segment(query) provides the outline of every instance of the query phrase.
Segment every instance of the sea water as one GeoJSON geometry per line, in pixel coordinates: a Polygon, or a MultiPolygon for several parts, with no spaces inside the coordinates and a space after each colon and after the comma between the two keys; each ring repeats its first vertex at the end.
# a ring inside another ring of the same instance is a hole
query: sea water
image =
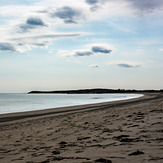
{"type": "Polygon", "coordinates": [[[40,110],[52,108],[56,108],[60,107],[71,106],[87,104],[99,103],[103,102],[112,101],[122,100],[135,98],[143,96],[144,95],[138,94],[32,94],[14,93],[0,93],[0,114],[29,111],[40,110]]]}

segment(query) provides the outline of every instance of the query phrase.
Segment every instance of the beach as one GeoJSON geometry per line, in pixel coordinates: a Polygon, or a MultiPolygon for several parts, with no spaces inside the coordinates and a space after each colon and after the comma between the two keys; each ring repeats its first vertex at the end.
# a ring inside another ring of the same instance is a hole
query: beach
{"type": "Polygon", "coordinates": [[[133,99],[111,102],[59,108],[57,109],[49,109],[38,111],[26,112],[0,115],[0,163],[48,163],[52,162],[59,163],[94,163],[98,162],[109,163],[134,163],[148,163],[146,162],[155,163],[155,162],[162,163],[163,161],[163,101],[163,94],[159,93],[153,93],[149,94],[145,94],[143,97],[133,99]]]}

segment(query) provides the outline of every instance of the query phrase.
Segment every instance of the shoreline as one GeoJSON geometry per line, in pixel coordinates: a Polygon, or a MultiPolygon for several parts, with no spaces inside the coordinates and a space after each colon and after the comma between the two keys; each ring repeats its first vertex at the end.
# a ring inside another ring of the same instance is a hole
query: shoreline
{"type": "Polygon", "coordinates": [[[77,163],[93,163],[104,162],[115,163],[152,162],[161,163],[163,160],[162,154],[163,150],[162,127],[163,129],[163,94],[158,93],[154,94],[146,94],[142,97],[136,99],[85,105],[60,108],[56,111],[53,109],[23,113],[0,115],[1,122],[0,123],[0,162],[3,163],[9,162],[18,163],[77,163]]]}
{"type": "MultiPolygon", "coordinates": [[[[32,101],[31,98],[33,94],[31,96],[20,94],[19,93],[15,95],[17,96],[17,100],[25,98],[24,99],[28,101],[26,103],[22,103],[18,104],[19,105],[15,107],[14,105],[17,105],[17,101],[16,104],[10,104],[10,100],[8,106],[7,102],[8,103],[6,100],[4,104],[3,101],[2,101],[2,105],[0,108],[1,112],[0,115],[5,114],[21,113],[24,112],[37,111],[55,108],[71,107],[76,106],[92,104],[96,104],[100,103],[116,101],[132,99],[133,98],[138,98],[139,96],[143,96],[143,94],[123,93],[124,94],[117,93],[105,94],[68,94],[43,94],[40,99],[37,96],[41,95],[39,94],[34,94],[34,98],[36,98],[36,100],[32,101]],[[116,99],[109,96],[116,96],[117,95],[116,99]],[[51,98],[51,95],[53,96],[54,95],[54,98],[51,98]],[[70,100],[71,96],[73,98],[70,100]],[[48,96],[48,98],[47,99],[46,95],[48,96]],[[4,105],[4,108],[2,107],[4,105]],[[49,96],[49,95],[50,95],[50,99],[49,96]],[[58,98],[59,96],[59,100],[58,98]]],[[[14,96],[10,96],[9,94],[9,100],[13,98],[14,98],[14,96]]],[[[0,99],[3,100],[3,96],[2,95],[2,99],[0,99]]]]}
{"type": "MultiPolygon", "coordinates": [[[[30,118],[38,117],[43,116],[55,114],[63,114],[80,111],[91,111],[101,109],[104,107],[116,107],[117,105],[126,104],[132,102],[136,102],[140,100],[149,100],[153,98],[158,98],[156,97],[152,97],[156,95],[152,94],[141,94],[144,96],[134,98],[121,100],[111,101],[102,102],[89,104],[76,105],[70,106],[60,107],[50,108],[38,110],[28,111],[18,112],[8,113],[0,114],[0,123],[10,121],[23,119],[30,118]]],[[[131,94],[133,94],[132,92],[131,94]]]]}

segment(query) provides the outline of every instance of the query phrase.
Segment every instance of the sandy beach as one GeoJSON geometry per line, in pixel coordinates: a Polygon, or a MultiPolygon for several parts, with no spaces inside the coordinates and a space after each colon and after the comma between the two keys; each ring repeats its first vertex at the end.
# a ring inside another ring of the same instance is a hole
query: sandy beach
{"type": "Polygon", "coordinates": [[[146,94],[140,98],[120,101],[69,107],[62,108],[20,113],[6,114],[0,115],[0,163],[49,163],[53,162],[57,163],[96,163],[100,162],[107,163],[156,163],[163,163],[163,94],[146,94]]]}

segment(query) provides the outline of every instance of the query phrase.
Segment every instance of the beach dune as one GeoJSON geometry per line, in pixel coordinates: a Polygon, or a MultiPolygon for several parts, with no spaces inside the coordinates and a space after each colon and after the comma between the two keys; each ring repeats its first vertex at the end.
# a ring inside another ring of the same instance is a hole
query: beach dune
{"type": "Polygon", "coordinates": [[[163,136],[162,138],[163,130],[163,94],[159,93],[153,94],[146,94],[142,97],[134,99],[96,104],[68,107],[38,111],[20,113],[6,114],[0,115],[0,163],[47,163],[51,162],[68,163],[90,163],[94,162],[113,163],[120,163],[133,162],[137,163],[141,162],[145,163],[148,162],[152,163],[156,162],[160,163],[163,162],[163,136]]]}

